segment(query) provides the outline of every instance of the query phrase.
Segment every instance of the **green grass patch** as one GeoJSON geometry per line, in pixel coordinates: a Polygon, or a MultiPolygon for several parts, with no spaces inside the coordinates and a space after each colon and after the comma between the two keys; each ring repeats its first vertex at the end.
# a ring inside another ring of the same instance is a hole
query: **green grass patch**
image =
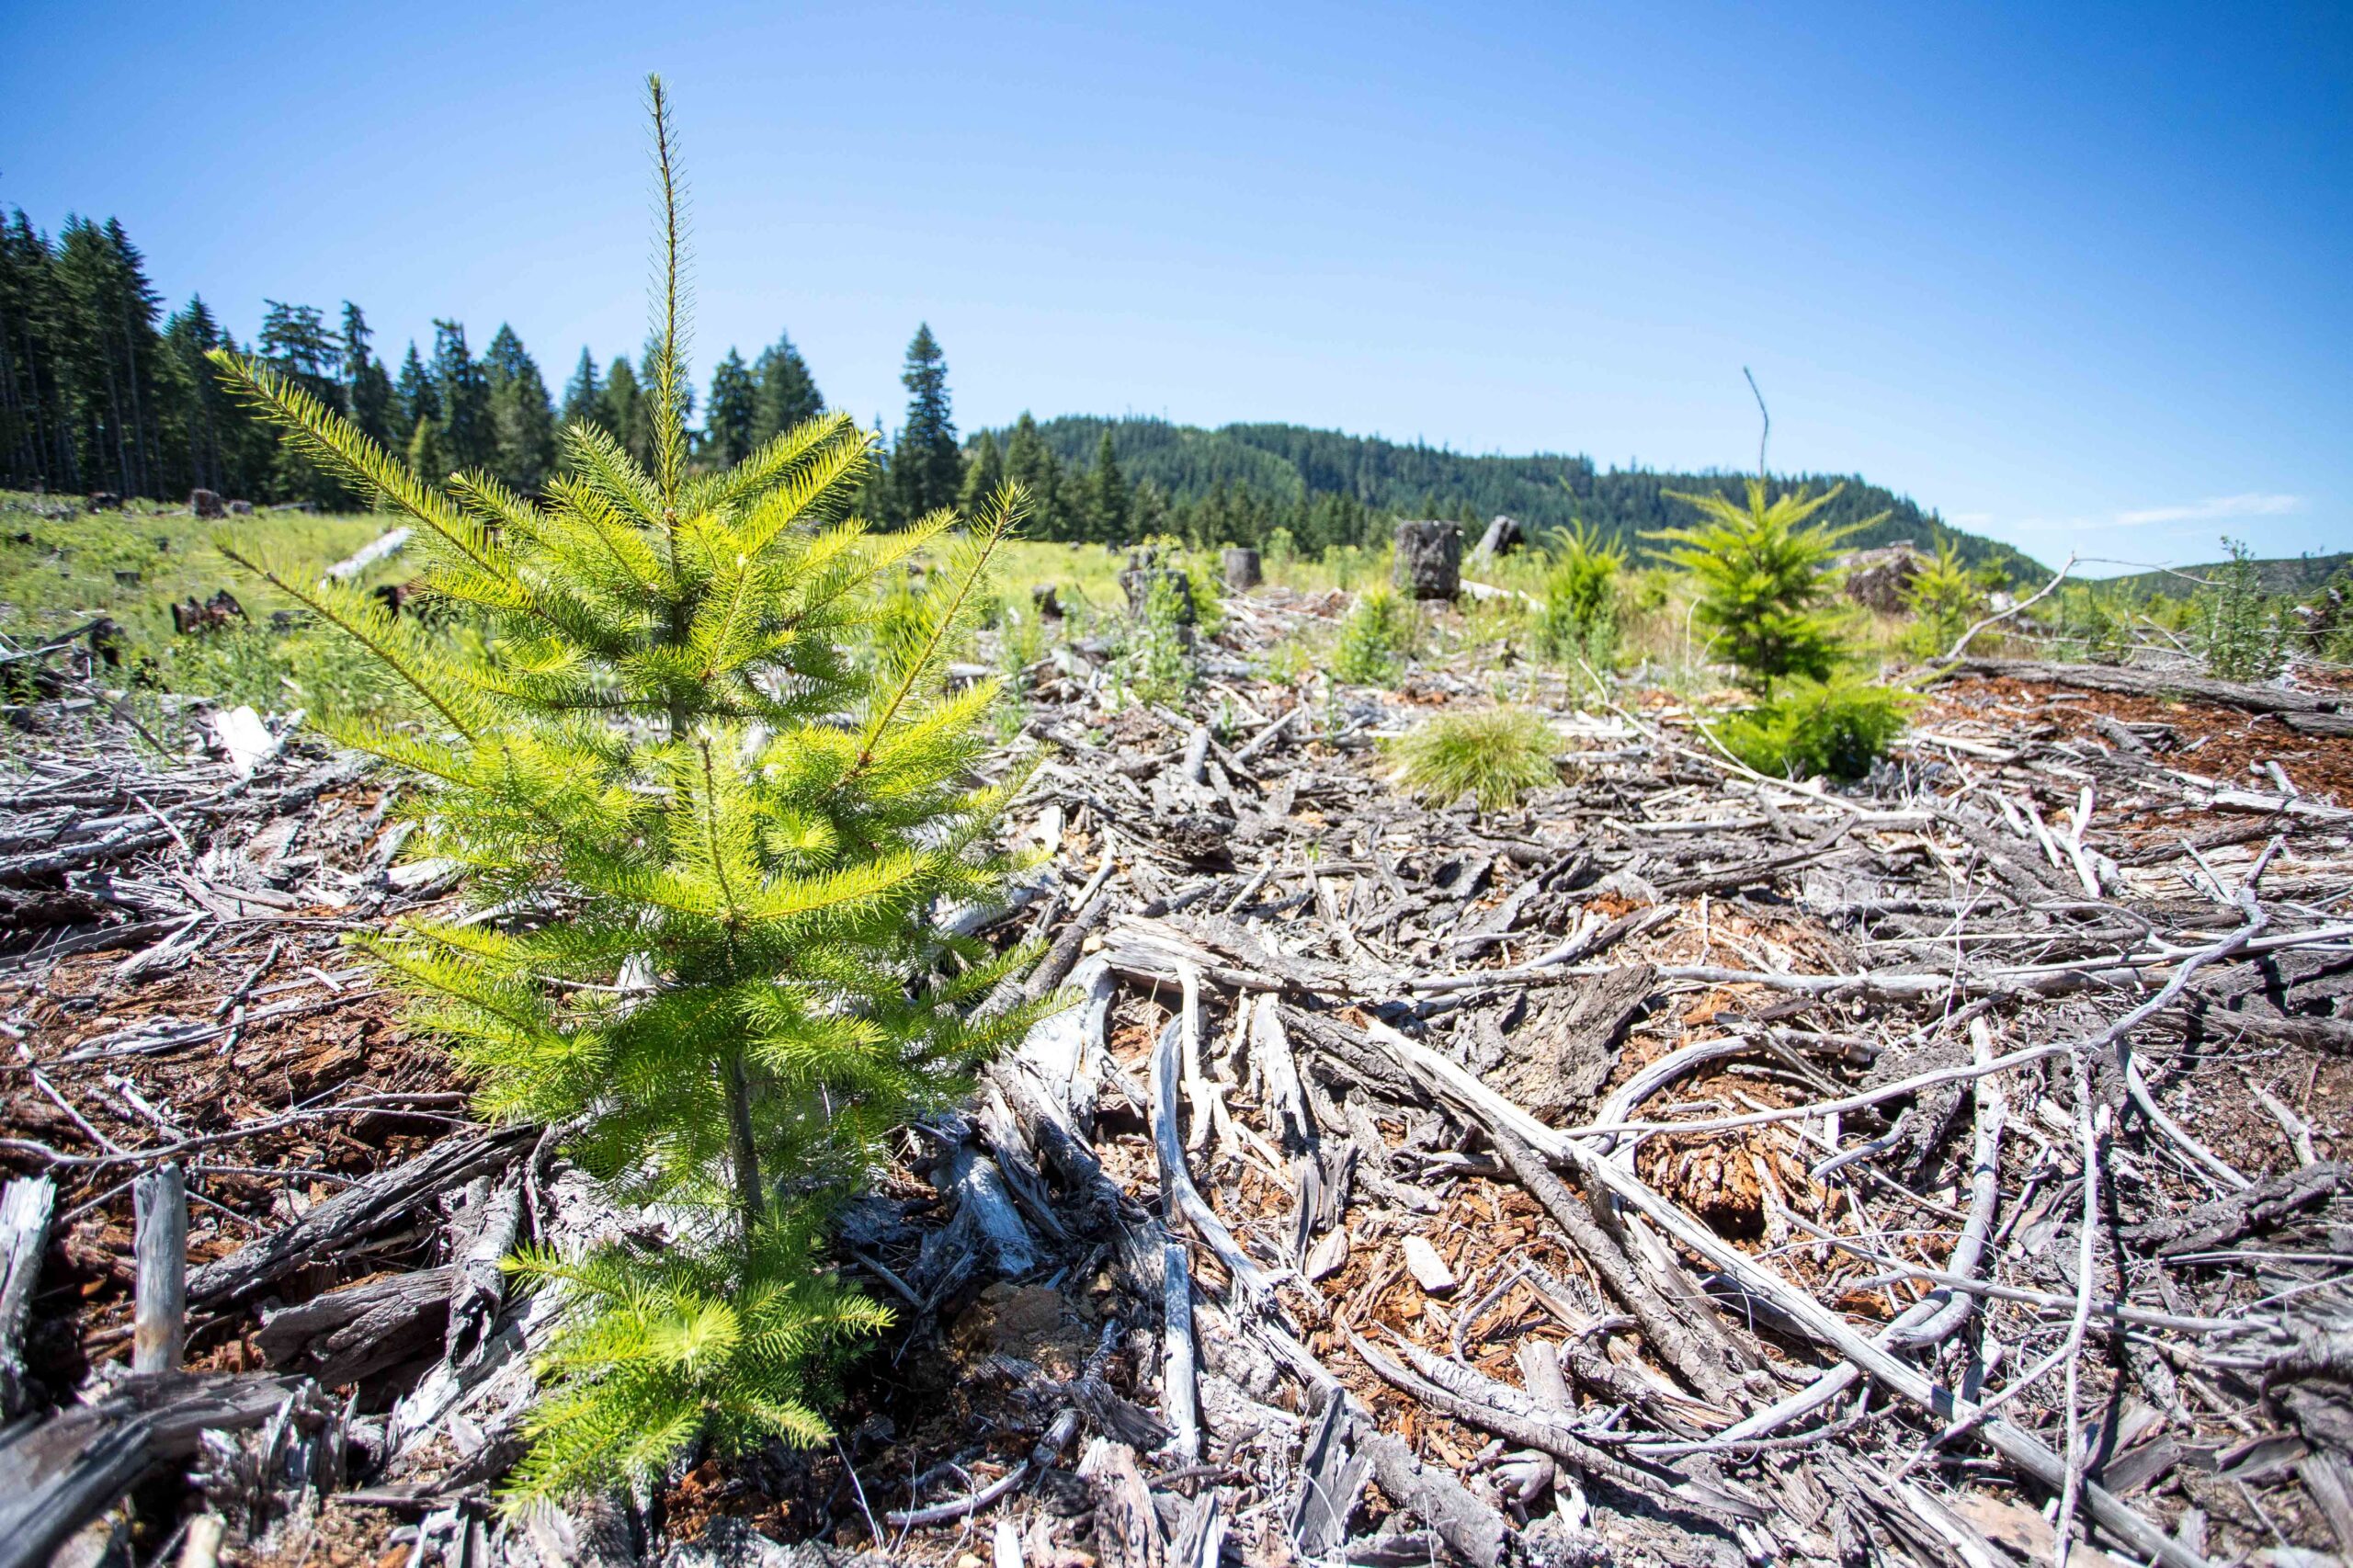
{"type": "Polygon", "coordinates": [[[1558,759],[1563,748],[1562,739],[1541,714],[1524,708],[1501,707],[1432,718],[1390,743],[1396,783],[1433,805],[1447,806],[1469,795],[1484,810],[1507,810],[1535,790],[1558,781],[1558,759]]]}

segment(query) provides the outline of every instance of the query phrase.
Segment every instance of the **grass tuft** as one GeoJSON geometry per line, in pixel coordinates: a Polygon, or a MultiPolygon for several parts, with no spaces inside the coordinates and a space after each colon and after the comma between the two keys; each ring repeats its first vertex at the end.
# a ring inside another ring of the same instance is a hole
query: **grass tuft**
{"type": "Polygon", "coordinates": [[[1469,713],[1443,715],[1426,722],[1391,744],[1390,751],[1397,765],[1392,778],[1399,785],[1433,804],[1447,805],[1471,795],[1484,811],[1512,808],[1530,791],[1557,781],[1562,739],[1541,714],[1524,708],[1500,707],[1469,713]]]}

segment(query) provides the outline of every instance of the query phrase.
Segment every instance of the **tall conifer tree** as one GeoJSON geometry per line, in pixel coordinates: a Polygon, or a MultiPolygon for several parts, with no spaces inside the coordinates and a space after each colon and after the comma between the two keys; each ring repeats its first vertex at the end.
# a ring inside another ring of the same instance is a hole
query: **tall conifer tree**
{"type": "Polygon", "coordinates": [[[388,372],[370,349],[372,335],[360,308],[347,301],[344,302],[339,336],[346,410],[357,428],[371,439],[387,445],[392,439],[395,393],[388,372]]]}
{"type": "Polygon", "coordinates": [[[922,324],[908,348],[901,380],[910,394],[906,418],[890,454],[894,521],[910,522],[938,508],[955,506],[962,482],[962,456],[953,424],[944,354],[927,324],[922,324]]]}
{"type": "Polygon", "coordinates": [[[412,340],[395,384],[395,411],[399,430],[411,433],[419,420],[439,421],[440,403],[431,377],[415,343],[412,340]]]}
{"type": "Polygon", "coordinates": [[[1018,417],[1009,436],[1003,456],[1008,479],[1030,496],[1039,517],[1038,533],[1043,538],[1064,540],[1074,537],[1063,496],[1063,486],[1060,460],[1044,440],[1034,417],[1026,409],[1018,417]]]}
{"type": "Polygon", "coordinates": [[[1107,426],[1101,435],[1087,486],[1090,537],[1099,542],[1118,545],[1129,538],[1131,519],[1130,492],[1117,460],[1111,431],[1107,426]]]}
{"type": "Polygon", "coordinates": [[[555,416],[548,390],[538,366],[509,325],[503,324],[483,357],[494,459],[494,469],[507,485],[529,494],[538,491],[552,472],[555,459],[555,416]]]}
{"type": "Polygon", "coordinates": [[[496,446],[491,413],[488,378],[483,366],[471,355],[462,323],[436,318],[431,375],[438,407],[438,435],[444,456],[452,468],[490,468],[496,460],[496,446]]]}
{"type": "Polygon", "coordinates": [[[972,459],[967,464],[960,504],[969,512],[1004,487],[1006,476],[1003,457],[993,432],[983,431],[972,459]]]}
{"type": "Polygon", "coordinates": [[[776,342],[759,355],[752,369],[757,387],[752,437],[755,442],[765,441],[821,414],[825,404],[807,364],[788,335],[780,333],[776,342]]]}
{"type": "Polygon", "coordinates": [[[573,376],[566,383],[560,421],[566,427],[596,422],[601,406],[603,384],[597,364],[588,349],[584,347],[573,376]]]}
{"type": "Polygon", "coordinates": [[[616,356],[608,368],[596,421],[634,460],[643,463],[651,458],[648,401],[635,370],[627,356],[616,356]]]}
{"type": "Polygon", "coordinates": [[[706,451],[715,462],[727,467],[741,461],[753,449],[757,412],[758,384],[733,347],[713,369],[705,418],[704,437],[706,451]]]}

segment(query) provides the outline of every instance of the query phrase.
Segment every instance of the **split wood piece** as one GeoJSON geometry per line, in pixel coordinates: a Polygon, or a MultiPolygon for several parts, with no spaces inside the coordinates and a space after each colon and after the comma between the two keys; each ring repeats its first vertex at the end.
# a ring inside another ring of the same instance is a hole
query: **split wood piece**
{"type": "Polygon", "coordinates": [[[188,1212],[184,1169],[175,1162],[141,1175],[134,1183],[136,1282],[131,1364],[135,1375],[154,1376],[176,1374],[180,1370],[186,1340],[188,1292],[187,1249],[188,1212]]]}
{"type": "Polygon", "coordinates": [[[47,1175],[12,1179],[0,1198],[0,1420],[11,1419],[23,1412],[29,1401],[23,1352],[25,1333],[54,1210],[55,1184],[47,1175]]]}
{"type": "MultiPolygon", "coordinates": [[[[1535,1128],[1544,1140],[1542,1153],[1574,1168],[1586,1180],[1606,1189],[1748,1290],[1771,1301],[1814,1340],[1854,1362],[1882,1385],[1949,1423],[1975,1419],[1977,1436],[2008,1461],[2055,1494],[2065,1485],[2067,1466],[2035,1437],[1954,1393],[1848,1326],[1844,1320],[1679,1210],[1635,1176],[1577,1142],[1517,1112],[1466,1069],[1400,1036],[1382,1041],[1407,1069],[1421,1072],[1449,1098],[1493,1129],[1506,1121],[1535,1128]]],[[[2160,1559],[2171,1568],[2211,1568],[2202,1555],[2172,1539],[2104,1488],[2086,1486],[2087,1508],[2098,1526],[2143,1557],[2160,1559]]]]}
{"type": "Polygon", "coordinates": [[[1036,1269],[1043,1256],[1014,1203],[1004,1175],[994,1161],[980,1153],[971,1142],[961,1142],[945,1156],[933,1178],[939,1190],[955,1194],[958,1209],[949,1229],[927,1236],[926,1255],[936,1252],[947,1261],[927,1288],[936,1300],[977,1260],[1006,1279],[1021,1278],[1036,1269]]]}
{"type": "Polygon", "coordinates": [[[1163,1029],[1151,1060],[1152,1131],[1159,1161],[1164,1211],[1171,1221],[1181,1219],[1221,1261],[1244,1300],[1256,1311],[1272,1303],[1273,1281],[1244,1251],[1226,1225],[1194,1187],[1186,1163],[1177,1096],[1180,1071],[1181,1039],[1187,1020],[1180,1017],[1163,1029]]]}
{"type": "Polygon", "coordinates": [[[1756,1522],[1765,1517],[1763,1510],[1743,1498],[1674,1473],[1646,1471],[1583,1441],[1569,1430],[1558,1413],[1530,1394],[1404,1343],[1398,1349],[1414,1362],[1412,1369],[1387,1357],[1350,1328],[1349,1335],[1360,1358],[1381,1378],[1438,1412],[1542,1452],[1592,1478],[1605,1480],[1634,1493],[1688,1508],[1720,1521],[1756,1522]]]}
{"type": "Polygon", "coordinates": [[[525,1171],[519,1165],[494,1186],[487,1177],[476,1178],[483,1190],[480,1202],[470,1206],[458,1230],[453,1255],[454,1271],[448,1301],[445,1344],[448,1358],[462,1365],[482,1352],[491,1337],[505,1298],[505,1274],[500,1263],[513,1246],[520,1226],[525,1171]]]}
{"type": "Polygon", "coordinates": [[[1195,1365],[1196,1358],[1189,1267],[1184,1245],[1170,1241],[1163,1246],[1164,1307],[1163,1411],[1172,1434],[1168,1447],[1172,1455],[1185,1464],[1196,1461],[1200,1452],[1195,1365]]]}
{"type": "Polygon", "coordinates": [[[328,1388],[352,1382],[411,1360],[429,1356],[441,1341],[459,1270],[453,1266],[392,1275],[324,1294],[300,1304],[264,1312],[256,1342],[269,1368],[304,1373],[328,1388]]]}
{"type": "Polygon", "coordinates": [[[196,1270],[188,1280],[188,1300],[195,1306],[223,1306],[257,1290],[325,1253],[339,1250],[401,1217],[419,1203],[509,1161],[540,1133],[537,1124],[524,1124],[444,1141],[404,1164],[379,1172],[316,1205],[291,1226],[196,1270]]]}
{"type": "Polygon", "coordinates": [[[1177,1525],[1170,1540],[1166,1560],[1169,1568],[1217,1568],[1229,1527],[1221,1491],[1211,1488],[1179,1505],[1177,1525]]]}
{"type": "Polygon", "coordinates": [[[1371,1470],[1371,1462],[1353,1444],[1355,1414],[1350,1407],[1351,1395],[1336,1389],[1327,1395],[1298,1461],[1299,1483],[1286,1517],[1292,1545],[1302,1558],[1313,1562],[1326,1559],[1346,1540],[1347,1526],[1371,1470]]]}
{"type": "Polygon", "coordinates": [[[1134,1451],[1125,1445],[1099,1437],[1091,1440],[1077,1470],[1094,1501],[1094,1551],[1103,1568],[1168,1568],[1167,1546],[1147,1483],[1138,1466],[1134,1451]]]}
{"type": "Polygon", "coordinates": [[[975,1124],[982,1140],[997,1166],[1013,1199],[1029,1226],[1053,1246],[1066,1245],[1072,1237],[1006,1096],[1000,1083],[983,1081],[975,1095],[975,1124]]]}
{"type": "Polygon", "coordinates": [[[1654,1351],[1711,1404],[1735,1409],[1739,1388],[1731,1372],[1725,1350],[1706,1329],[1693,1324],[1641,1275],[1627,1254],[1583,1200],[1560,1180],[1529,1144],[1508,1128],[1489,1120],[1482,1128],[1519,1182],[1563,1230],[1570,1243],[1608,1290],[1633,1314],[1654,1351]]]}
{"type": "Polygon", "coordinates": [[[311,1425],[323,1418],[313,1383],[301,1377],[218,1375],[135,1378],[93,1403],[72,1408],[11,1433],[0,1446],[0,1568],[40,1568],[57,1547],[158,1464],[185,1459],[196,1451],[201,1432],[260,1426],[288,1409],[291,1398],[297,1417],[311,1425]]]}
{"type": "Polygon", "coordinates": [[[1425,1293],[1435,1296],[1449,1295],[1459,1284],[1450,1269],[1431,1243],[1421,1234],[1408,1234],[1401,1239],[1401,1248],[1405,1266],[1425,1293]]]}

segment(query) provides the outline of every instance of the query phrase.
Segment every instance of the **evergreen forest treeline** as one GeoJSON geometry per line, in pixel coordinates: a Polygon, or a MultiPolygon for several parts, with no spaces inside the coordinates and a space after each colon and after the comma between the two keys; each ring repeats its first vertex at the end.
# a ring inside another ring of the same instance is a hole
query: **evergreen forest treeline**
{"type": "MultiPolygon", "coordinates": [[[[1001,437],[1008,466],[1048,503],[1040,526],[1055,537],[1100,538],[1099,473],[1108,453],[1132,512],[1149,512],[1154,524],[1201,542],[1262,542],[1281,527],[1302,553],[1313,555],[1334,545],[1381,543],[1396,517],[1453,518],[1473,536],[1495,515],[1509,515],[1538,534],[1579,524],[1630,545],[1644,533],[1688,522],[1691,513],[1672,493],[1717,493],[1740,500],[1746,474],[1599,468],[1586,456],[1482,456],[1290,425],[1239,423],[1212,430],[1155,419],[1068,416],[1036,424],[1026,415],[1001,437]]],[[[1992,563],[2015,575],[2041,570],[2014,548],[1949,527],[1934,511],[1854,475],[1779,476],[1817,492],[1845,486],[1817,517],[1836,528],[1886,513],[1884,519],[1853,535],[1857,548],[1908,539],[1927,551],[1948,541],[1969,564],[1992,563]]]]}
{"type": "MultiPolygon", "coordinates": [[[[435,320],[429,347],[410,341],[395,367],[378,351],[364,312],[347,301],[333,317],[318,307],[267,300],[256,338],[236,344],[199,296],[167,315],[141,254],[119,222],[71,218],[52,240],[18,210],[0,229],[0,487],[176,499],[199,487],[239,497],[350,510],[368,502],[286,447],[225,390],[205,355],[217,347],[254,354],[427,474],[480,470],[530,494],[557,475],[561,426],[593,423],[644,460],[654,435],[651,390],[625,354],[601,364],[585,348],[558,394],[513,329],[503,324],[477,354],[461,322],[435,320]]],[[[1151,419],[1067,416],[959,438],[941,347],[926,324],[910,343],[903,374],[908,410],[856,499],[861,515],[897,525],[947,504],[972,505],[1006,478],[1025,483],[1036,501],[1031,537],[1115,544],[1165,532],[1199,545],[1280,542],[1306,554],[1384,541],[1397,516],[1457,517],[1473,531],[1506,512],[1538,533],[1580,522],[1620,540],[1685,520],[1670,491],[1735,490],[1742,476],[1598,468],[1586,457],[1482,456],[1287,425],[1233,425],[1211,430],[1151,419]]],[[[713,367],[693,428],[697,460],[722,467],[827,406],[809,365],[785,335],[748,360],[733,347],[713,367]]],[[[2020,572],[2032,564],[2010,548],[1950,528],[1908,499],[1851,477],[1823,517],[1835,526],[1886,513],[1857,543],[1950,541],[1964,558],[2020,572]]],[[[1802,476],[1820,489],[1836,477],[1802,476]]]]}

